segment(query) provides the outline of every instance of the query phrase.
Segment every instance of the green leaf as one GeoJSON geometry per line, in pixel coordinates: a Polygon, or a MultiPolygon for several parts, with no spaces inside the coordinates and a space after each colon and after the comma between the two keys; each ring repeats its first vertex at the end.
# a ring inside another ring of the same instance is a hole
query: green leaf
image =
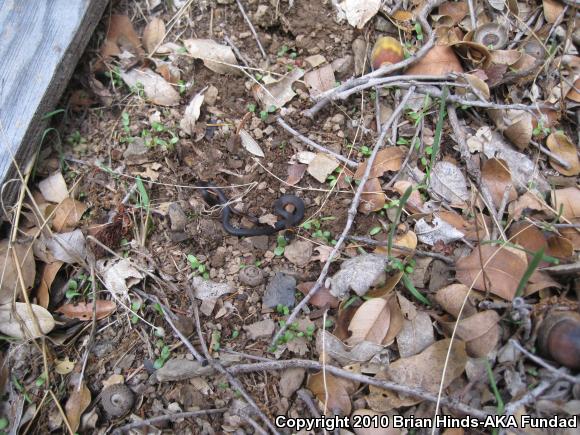
{"type": "Polygon", "coordinates": [[[369,232],[370,235],[372,236],[377,234],[381,232],[382,231],[382,227],[378,226],[376,226],[372,228],[371,229],[369,232]]]}
{"type": "Polygon", "coordinates": [[[413,284],[411,279],[409,278],[407,274],[403,274],[402,279],[403,283],[405,286],[415,298],[421,302],[426,305],[431,306],[431,302],[421,293],[417,290],[413,284]]]}
{"type": "Polygon", "coordinates": [[[274,250],[274,254],[277,256],[282,256],[284,254],[285,248],[281,246],[277,246],[274,250]]]}
{"type": "Polygon", "coordinates": [[[446,99],[448,92],[447,86],[443,86],[442,95],[440,100],[439,111],[439,116],[436,125],[434,136],[434,142],[432,148],[430,163],[425,176],[428,182],[430,179],[430,175],[435,163],[440,147],[442,131],[443,126],[446,113],[446,99]]]}
{"type": "Polygon", "coordinates": [[[413,190],[413,186],[409,186],[405,191],[401,197],[399,203],[394,221],[389,232],[388,243],[388,255],[390,258],[392,247],[394,234],[398,225],[403,209],[411,194],[413,190]]]}
{"type": "Polygon", "coordinates": [[[517,289],[515,295],[517,297],[521,296],[526,285],[530,278],[541,261],[544,255],[544,246],[540,250],[535,253],[520,281],[517,289]]]}

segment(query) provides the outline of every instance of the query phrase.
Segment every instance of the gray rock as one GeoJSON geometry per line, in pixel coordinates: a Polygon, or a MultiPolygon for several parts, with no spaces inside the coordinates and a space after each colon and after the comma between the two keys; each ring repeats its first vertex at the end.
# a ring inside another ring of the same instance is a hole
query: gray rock
{"type": "Polygon", "coordinates": [[[352,74],[353,74],[354,61],[354,57],[351,55],[346,55],[346,56],[333,60],[331,64],[337,78],[342,79],[352,74]]]}
{"type": "Polygon", "coordinates": [[[265,307],[274,308],[278,305],[283,305],[289,307],[293,307],[295,303],[296,280],[293,276],[278,272],[270,281],[265,292],[262,303],[265,307]]]}
{"type": "Polygon", "coordinates": [[[128,144],[127,148],[123,154],[123,156],[127,164],[134,164],[132,165],[141,164],[146,162],[150,160],[147,155],[149,148],[145,144],[143,139],[139,137],[135,137],[133,141],[128,144]]]}
{"type": "Polygon", "coordinates": [[[259,236],[255,236],[248,238],[250,239],[253,246],[256,250],[261,252],[265,252],[268,250],[269,244],[269,237],[266,235],[263,235],[259,236]]]}
{"type": "Polygon", "coordinates": [[[166,362],[162,368],[158,369],[154,374],[159,382],[174,381],[178,381],[193,378],[191,377],[206,376],[212,374],[214,371],[211,366],[203,366],[196,360],[191,361],[184,359],[171,359],[166,362]]]}
{"type": "Polygon", "coordinates": [[[301,386],[305,376],[305,369],[301,368],[291,368],[283,371],[279,384],[279,389],[282,396],[286,398],[290,398],[295,391],[301,386]]]}

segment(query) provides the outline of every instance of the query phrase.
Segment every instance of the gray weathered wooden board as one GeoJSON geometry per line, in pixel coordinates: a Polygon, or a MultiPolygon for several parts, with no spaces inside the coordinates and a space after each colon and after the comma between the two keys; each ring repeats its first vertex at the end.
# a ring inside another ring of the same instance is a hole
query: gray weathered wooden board
{"type": "MultiPolygon", "coordinates": [[[[0,0],[0,184],[16,175],[13,163],[13,155],[21,169],[38,148],[41,135],[46,126],[43,116],[54,108],[58,102],[78,61],[103,13],[108,0],[0,0]]],[[[2,198],[6,206],[14,200],[16,191],[20,188],[20,183],[9,183],[4,190],[2,198]]]]}

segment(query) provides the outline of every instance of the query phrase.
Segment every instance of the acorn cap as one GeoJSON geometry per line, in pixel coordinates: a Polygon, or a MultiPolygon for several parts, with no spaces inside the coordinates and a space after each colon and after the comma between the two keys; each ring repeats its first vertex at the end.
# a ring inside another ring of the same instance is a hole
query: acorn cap
{"type": "Polygon", "coordinates": [[[473,41],[474,41],[486,47],[490,47],[495,50],[503,49],[507,45],[508,39],[508,34],[506,28],[499,24],[491,22],[482,25],[477,28],[473,36],[473,41]]]}
{"type": "Polygon", "coordinates": [[[384,65],[391,64],[395,64],[404,60],[404,52],[402,44],[395,38],[388,36],[383,36],[378,38],[373,47],[371,55],[371,64],[374,71],[384,65]]]}
{"type": "Polygon", "coordinates": [[[130,411],[134,404],[135,399],[133,391],[131,390],[124,384],[119,383],[111,385],[104,389],[101,396],[101,403],[104,410],[109,417],[115,418],[122,417],[130,411]]]}
{"type": "Polygon", "coordinates": [[[576,370],[580,370],[580,314],[572,311],[557,311],[547,315],[540,325],[538,331],[537,344],[542,354],[569,368],[576,370]]]}

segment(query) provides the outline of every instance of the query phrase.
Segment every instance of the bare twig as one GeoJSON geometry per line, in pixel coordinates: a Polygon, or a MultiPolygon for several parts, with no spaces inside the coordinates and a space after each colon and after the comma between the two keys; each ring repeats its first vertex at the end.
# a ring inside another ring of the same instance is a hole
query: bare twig
{"type": "Polygon", "coordinates": [[[358,163],[348,159],[343,156],[328,149],[318,144],[295,130],[286,123],[283,118],[279,117],[277,119],[277,123],[281,126],[288,132],[294,136],[307,145],[319,151],[327,154],[346,164],[348,166],[354,168],[358,167],[358,163]]]}
{"type": "Polygon", "coordinates": [[[320,413],[315,404],[312,398],[312,395],[309,390],[303,389],[301,389],[297,391],[297,395],[306,405],[310,411],[313,416],[317,418],[320,418],[320,413]]]}
{"type": "Polygon", "coordinates": [[[234,52],[234,53],[244,64],[249,70],[251,66],[255,66],[252,61],[244,56],[238,48],[228,36],[227,35],[223,38],[229,46],[230,44],[230,46],[234,52]]]}
{"type": "MultiPolygon", "coordinates": [[[[505,211],[513,185],[511,183],[507,183],[509,184],[505,187],[501,202],[498,208],[497,215],[499,223],[501,224],[503,215],[504,215],[505,211]]],[[[495,240],[497,237],[496,229],[494,226],[494,230],[492,232],[492,240],[495,240]]]]}
{"type": "Polygon", "coordinates": [[[196,301],[192,299],[193,309],[196,328],[202,349],[203,352],[209,364],[218,372],[226,377],[232,388],[237,389],[242,396],[246,401],[254,410],[254,411],[275,435],[279,433],[277,429],[259,407],[250,395],[245,390],[241,384],[233,375],[229,369],[224,368],[222,364],[214,359],[209,352],[207,345],[204,338],[201,326],[199,312],[196,301]]]}
{"type": "Polygon", "coordinates": [[[291,325],[301,311],[315,294],[319,291],[322,286],[330,268],[332,261],[336,257],[344,242],[353,224],[364,188],[365,184],[369,177],[370,172],[377,154],[382,145],[389,130],[394,120],[404,108],[407,102],[414,93],[414,87],[407,93],[401,102],[393,112],[382,128],[378,139],[367,162],[364,174],[353,198],[347,216],[347,221],[341,235],[325,263],[318,279],[309,292],[292,311],[285,324],[275,335],[272,341],[274,346],[287,328],[288,325],[291,325]]]}
{"type": "Polygon", "coordinates": [[[472,26],[472,31],[475,31],[477,28],[477,18],[474,5],[473,0],[469,0],[467,1],[468,5],[470,18],[471,28],[472,26]]]}
{"type": "MultiPolygon", "coordinates": [[[[413,249],[403,246],[393,244],[392,246],[393,248],[404,252],[421,256],[434,258],[442,261],[453,266],[454,262],[452,259],[443,255],[427,251],[413,249]]],[[[375,240],[367,237],[357,236],[347,236],[348,239],[354,241],[372,246],[387,246],[389,242],[375,240]]]]}
{"type": "MultiPolygon", "coordinates": [[[[396,382],[379,379],[360,374],[329,365],[325,365],[325,370],[329,373],[335,376],[393,391],[397,393],[419,398],[435,403],[437,400],[437,396],[420,388],[406,386],[396,382]]],[[[303,368],[313,370],[322,370],[323,365],[320,361],[309,360],[294,359],[290,360],[283,360],[264,362],[249,364],[239,364],[228,369],[232,374],[253,373],[251,372],[274,370],[284,370],[290,368],[303,368]]],[[[476,409],[450,398],[443,397],[441,403],[453,410],[481,419],[485,419],[488,415],[486,412],[476,409]]]]}
{"type": "Polygon", "coordinates": [[[558,369],[547,362],[543,359],[533,354],[520,344],[518,340],[510,339],[510,343],[517,349],[521,352],[529,359],[535,363],[553,373],[557,379],[564,379],[574,384],[580,384],[580,376],[575,377],[567,373],[567,370],[564,368],[558,369]]]}
{"type": "Polygon", "coordinates": [[[173,421],[185,418],[197,417],[199,416],[217,414],[227,411],[227,408],[220,408],[216,409],[211,409],[177,413],[162,415],[138,421],[119,427],[112,432],[115,434],[119,434],[141,427],[154,425],[154,424],[166,421],[173,421]]]}
{"type": "Polygon", "coordinates": [[[504,415],[512,415],[516,413],[520,408],[529,404],[533,402],[538,399],[541,395],[546,390],[551,386],[553,382],[549,381],[543,380],[532,390],[527,393],[521,398],[517,401],[511,402],[506,405],[504,415]]]}
{"type": "Polygon", "coordinates": [[[248,25],[256,41],[262,55],[264,59],[267,59],[267,55],[260,41],[256,31],[251,21],[247,15],[242,5],[240,0],[236,0],[238,6],[240,10],[240,11],[248,25]]]}
{"type": "Polygon", "coordinates": [[[548,149],[542,145],[531,139],[530,143],[540,151],[550,158],[552,160],[557,163],[565,169],[570,169],[570,164],[559,156],[548,149]]]}
{"type": "Polygon", "coordinates": [[[467,172],[477,181],[480,177],[480,169],[472,160],[463,129],[458,119],[456,110],[453,104],[447,104],[448,119],[455,134],[461,156],[466,164],[467,172]]]}

